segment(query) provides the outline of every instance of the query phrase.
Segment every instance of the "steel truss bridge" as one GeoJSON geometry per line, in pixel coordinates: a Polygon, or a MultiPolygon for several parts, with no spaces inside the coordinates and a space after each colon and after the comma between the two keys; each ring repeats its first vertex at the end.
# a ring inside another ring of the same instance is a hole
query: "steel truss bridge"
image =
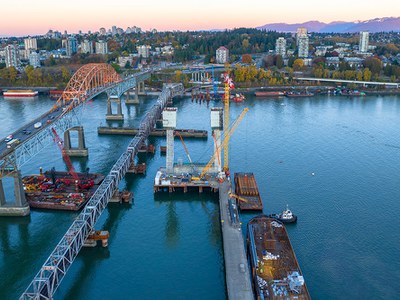
{"type": "Polygon", "coordinates": [[[145,141],[154,127],[157,119],[161,118],[161,113],[170,98],[183,93],[183,86],[180,84],[165,85],[156,103],[144,117],[139,128],[139,133],[132,140],[125,151],[119,158],[112,168],[110,172],[88,202],[84,209],[78,216],[41,268],[20,299],[52,299],[54,294],[72,263],[78,254],[88,236],[93,229],[97,220],[107,205],[109,201],[118,187],[120,180],[124,177],[140,147],[145,141]]]}
{"type": "Polygon", "coordinates": [[[111,98],[120,98],[123,93],[136,86],[136,84],[149,78],[152,73],[149,71],[137,73],[127,78],[122,79],[111,66],[107,64],[88,64],[81,67],[72,77],[63,93],[51,110],[42,115],[13,133],[14,136],[21,135],[22,130],[28,128],[33,128],[33,124],[40,122],[43,124],[40,130],[35,129],[29,136],[22,135],[21,143],[12,149],[6,149],[4,138],[0,143],[3,147],[0,147],[0,179],[17,170],[24,164],[40,152],[43,148],[52,143],[53,137],[51,128],[53,128],[58,132],[63,132],[81,123],[83,104],[98,95],[104,92],[111,98]],[[53,118],[47,123],[50,116],[53,118]]]}

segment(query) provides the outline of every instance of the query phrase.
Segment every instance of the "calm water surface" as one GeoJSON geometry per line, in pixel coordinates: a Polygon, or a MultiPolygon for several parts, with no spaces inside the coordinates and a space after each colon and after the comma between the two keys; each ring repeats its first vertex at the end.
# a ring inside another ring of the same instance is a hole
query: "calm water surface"
{"type": "MultiPolygon", "coordinates": [[[[245,104],[231,104],[232,119],[239,115],[244,106],[251,108],[231,139],[231,171],[254,172],[264,201],[264,213],[279,212],[288,204],[299,217],[297,225],[288,227],[289,235],[312,297],[316,299],[394,299],[400,292],[400,268],[398,236],[400,220],[395,213],[400,210],[400,98],[395,96],[355,98],[318,97],[301,99],[257,99],[249,96],[245,104]]],[[[223,256],[217,197],[209,194],[153,194],[153,180],[157,169],[165,163],[165,157],[158,152],[153,156],[140,156],[138,160],[147,162],[148,168],[146,176],[128,175],[122,180],[120,188],[132,190],[136,196],[132,205],[110,204],[101,216],[96,228],[109,230],[111,235],[108,248],[82,249],[54,297],[61,299],[226,299],[223,256]]],[[[16,299],[25,289],[74,219],[77,213],[40,211],[34,210],[28,218],[0,218],[0,299],[16,299]]],[[[106,99],[101,97],[86,105],[83,122],[89,151],[89,159],[73,159],[75,167],[82,172],[88,166],[91,171],[107,173],[130,141],[129,137],[97,136],[97,126],[105,126],[106,99]]],[[[4,137],[20,126],[51,107],[53,102],[45,98],[30,100],[5,100],[0,97],[0,137],[4,137]]],[[[209,129],[209,108],[204,104],[194,103],[187,97],[174,102],[178,109],[178,128],[209,129]]],[[[56,145],[50,145],[21,169],[23,175],[37,173],[39,168],[49,169],[54,165],[59,171],[66,168],[56,145]]],[[[124,106],[125,122],[108,123],[113,126],[137,125],[144,114],[154,103],[155,97],[142,98],[140,106],[124,106]]],[[[185,140],[192,158],[196,162],[206,162],[212,156],[212,137],[205,140],[185,140]]],[[[187,160],[183,147],[177,139],[175,159],[187,160]]],[[[5,180],[7,198],[12,198],[11,181],[5,180]]],[[[160,145],[165,145],[165,139],[152,139],[158,150],[160,145]]],[[[244,224],[256,214],[246,214],[241,217],[244,224]]],[[[221,105],[211,102],[209,107],[221,105]]]]}

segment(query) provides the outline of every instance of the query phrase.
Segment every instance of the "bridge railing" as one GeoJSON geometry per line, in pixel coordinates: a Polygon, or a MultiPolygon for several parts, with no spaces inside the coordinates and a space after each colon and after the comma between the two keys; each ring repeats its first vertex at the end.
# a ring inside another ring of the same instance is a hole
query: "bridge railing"
{"type": "MultiPolygon", "coordinates": [[[[126,151],[122,154],[114,165],[109,173],[95,192],[86,205],[84,209],[78,216],[39,271],[24,293],[21,295],[20,299],[52,299],[54,293],[60,284],[70,266],[78,254],[88,236],[93,229],[97,220],[107,205],[109,201],[118,187],[120,180],[124,177],[140,147],[145,141],[149,133],[147,126],[141,126],[138,134],[132,140],[129,144],[126,151]]],[[[157,102],[146,115],[143,119],[141,123],[154,124],[161,115],[162,110],[167,104],[168,98],[176,95],[183,90],[183,86],[174,85],[169,86],[165,86],[157,102]]]]}

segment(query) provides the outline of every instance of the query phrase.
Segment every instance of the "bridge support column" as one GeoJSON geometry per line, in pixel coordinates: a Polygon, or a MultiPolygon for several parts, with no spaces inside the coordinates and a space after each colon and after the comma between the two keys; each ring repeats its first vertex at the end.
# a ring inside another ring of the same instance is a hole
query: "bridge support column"
{"type": "Polygon", "coordinates": [[[177,108],[172,107],[170,108],[165,108],[162,113],[163,121],[163,126],[166,130],[167,145],[166,156],[166,172],[170,174],[174,172],[174,130],[176,127],[176,122],[177,108]]]}
{"type": "Polygon", "coordinates": [[[113,120],[120,121],[124,119],[124,115],[122,113],[122,109],[121,100],[118,96],[118,98],[112,98],[108,97],[107,104],[107,109],[106,120],[113,120]],[[117,112],[115,115],[112,111],[112,102],[116,102],[117,106],[117,112]]]}
{"type": "Polygon", "coordinates": [[[0,179],[0,207],[4,206],[6,202],[3,186],[2,179],[0,179]]]}
{"type": "Polygon", "coordinates": [[[64,148],[67,155],[74,157],[87,157],[88,155],[88,149],[85,144],[84,130],[82,126],[79,126],[71,128],[64,132],[64,148]],[[71,140],[71,134],[70,136],[71,131],[77,131],[78,135],[78,146],[76,147],[72,147],[71,140]]]}
{"type": "Polygon", "coordinates": [[[145,86],[145,85],[144,81],[140,81],[138,84],[138,94],[141,95],[146,95],[145,86]]]}
{"type": "Polygon", "coordinates": [[[132,100],[130,96],[131,91],[129,90],[125,93],[126,96],[125,100],[125,104],[140,104],[139,99],[136,92],[135,91],[135,96],[132,100]]]}
{"type": "Polygon", "coordinates": [[[15,171],[12,176],[14,180],[14,192],[15,202],[12,204],[6,202],[5,196],[4,192],[2,179],[0,179],[0,216],[26,216],[30,214],[30,208],[26,200],[22,182],[21,175],[20,171],[15,171]]]}

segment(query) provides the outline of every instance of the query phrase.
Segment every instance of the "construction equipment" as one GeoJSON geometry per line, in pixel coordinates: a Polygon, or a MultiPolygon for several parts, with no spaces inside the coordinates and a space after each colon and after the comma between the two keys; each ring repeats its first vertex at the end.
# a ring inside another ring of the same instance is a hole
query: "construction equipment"
{"type": "Polygon", "coordinates": [[[178,131],[173,132],[179,137],[182,143],[187,156],[189,161],[192,166],[193,164],[193,163],[191,159],[190,155],[187,148],[182,136],[181,135],[178,131]]]}
{"type": "MultiPolygon", "coordinates": [[[[227,144],[226,142],[234,132],[238,126],[249,109],[248,108],[244,108],[240,115],[238,117],[232,124],[230,128],[226,127],[225,130],[226,132],[223,139],[222,144],[219,149],[218,147],[209,161],[203,169],[200,175],[197,177],[192,176],[192,181],[196,181],[201,180],[210,168],[215,160],[216,156],[218,155],[219,151],[223,150],[225,151],[224,147],[225,148],[227,144]]],[[[228,173],[228,170],[224,171],[228,173]]]]}
{"type": "Polygon", "coordinates": [[[68,169],[69,172],[74,179],[75,183],[79,188],[84,189],[89,189],[94,186],[94,181],[92,180],[81,180],[78,175],[69,157],[64,148],[63,142],[58,135],[54,128],[51,128],[52,131],[54,135],[54,139],[62,154],[62,156],[67,165],[68,169]]]}
{"type": "Polygon", "coordinates": [[[224,120],[223,124],[224,128],[224,140],[223,144],[224,156],[224,165],[223,170],[228,173],[229,167],[229,144],[230,136],[226,134],[229,127],[230,120],[229,111],[230,93],[230,89],[234,89],[234,85],[232,80],[229,76],[229,69],[224,75],[224,81],[225,85],[224,90],[224,120]]]}
{"type": "Polygon", "coordinates": [[[229,193],[229,197],[237,199],[239,201],[241,201],[246,203],[250,202],[248,200],[240,196],[233,193],[229,193]]]}

